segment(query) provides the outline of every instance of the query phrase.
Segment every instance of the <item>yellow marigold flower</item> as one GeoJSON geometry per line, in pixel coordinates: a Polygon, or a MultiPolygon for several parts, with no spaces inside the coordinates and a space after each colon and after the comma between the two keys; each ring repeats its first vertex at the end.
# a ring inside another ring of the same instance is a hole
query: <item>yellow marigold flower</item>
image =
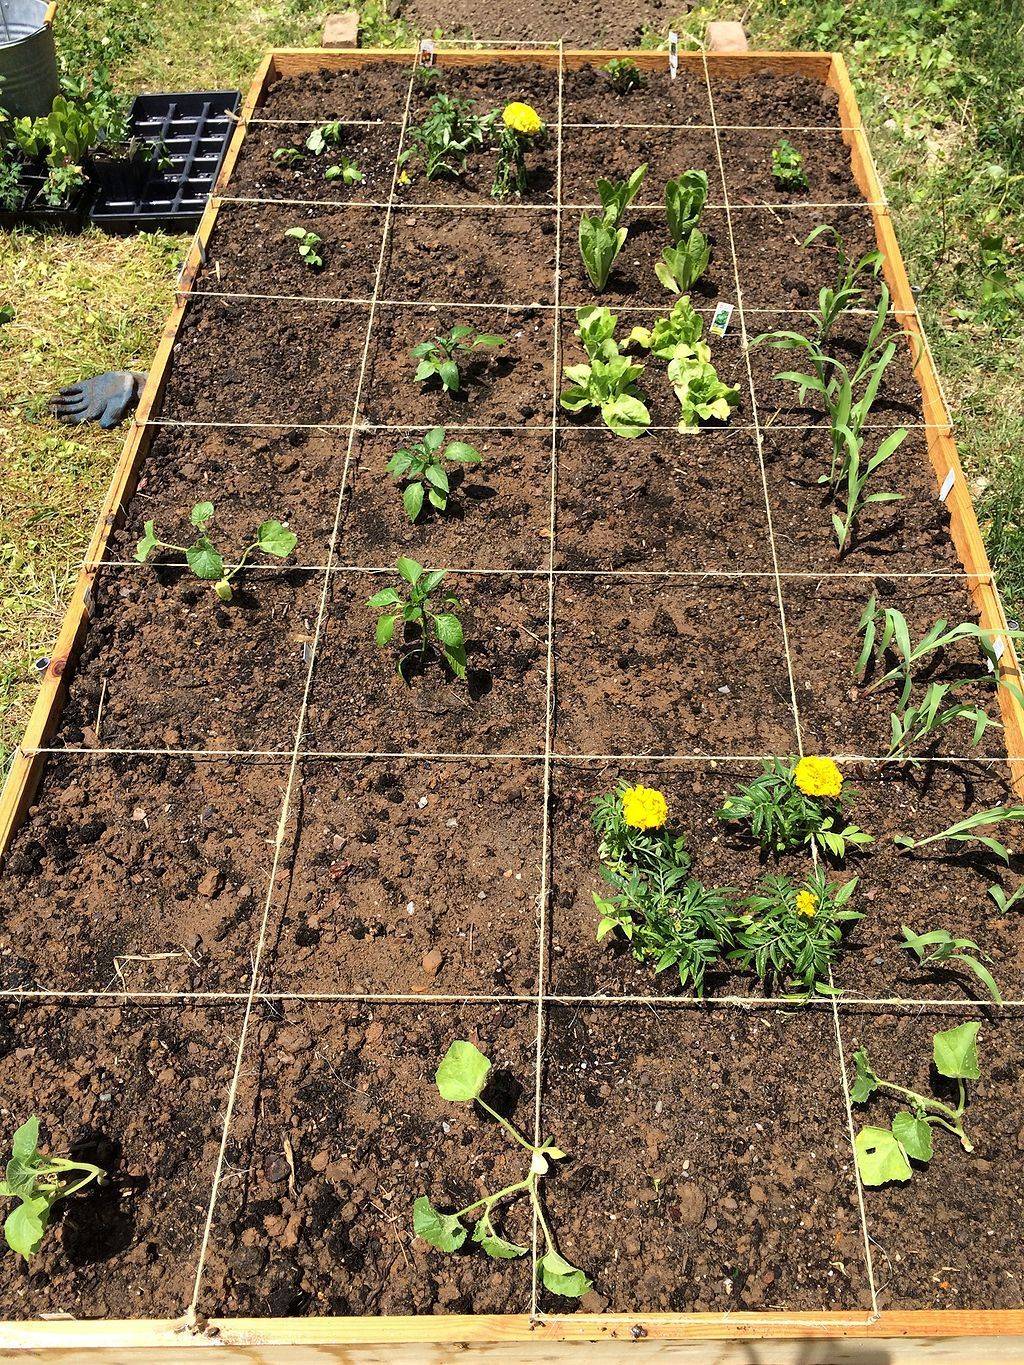
{"type": "Polygon", "coordinates": [[[534,137],[543,131],[545,125],[535,110],[530,106],[521,102],[512,102],[505,106],[503,113],[503,122],[510,129],[526,137],[534,137]]]}
{"type": "Polygon", "coordinates": [[[661,827],[667,822],[668,810],[666,799],[660,791],[638,785],[624,791],[622,795],[622,807],[624,819],[629,826],[640,829],[652,829],[661,827]]]}
{"type": "Polygon", "coordinates": [[[794,770],[794,781],[799,790],[810,796],[838,798],[841,793],[844,779],[838,767],[831,759],[823,757],[806,757],[799,760],[794,770]]]}
{"type": "Polygon", "coordinates": [[[796,908],[798,913],[808,918],[813,918],[817,911],[819,902],[817,896],[806,890],[801,890],[797,892],[796,901],[796,908]]]}

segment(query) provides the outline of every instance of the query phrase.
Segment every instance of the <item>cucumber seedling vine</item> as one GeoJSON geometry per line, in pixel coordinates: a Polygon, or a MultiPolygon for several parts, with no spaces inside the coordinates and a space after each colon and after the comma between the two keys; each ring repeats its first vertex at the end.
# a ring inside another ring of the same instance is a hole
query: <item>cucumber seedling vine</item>
{"type": "Polygon", "coordinates": [[[197,578],[213,583],[216,594],[224,602],[231,602],[233,594],[232,582],[246,565],[250,555],[257,550],[278,559],[285,559],[295,548],[298,537],[278,520],[264,521],[258,529],[254,541],[243,550],[233,567],[227,569],[223,555],[213,545],[207,532],[214,516],[214,503],[201,501],[192,508],[189,521],[198,533],[192,545],[185,547],[160,540],[156,534],[154,520],[145,521],[143,537],[138,541],[135,558],[143,564],[155,550],[165,549],[184,554],[187,565],[197,578]]]}
{"type": "Polygon", "coordinates": [[[42,1153],[39,1149],[40,1118],[33,1116],[15,1131],[12,1141],[12,1155],[6,1166],[5,1177],[0,1183],[0,1196],[19,1199],[19,1204],[6,1218],[4,1228],[5,1238],[10,1248],[27,1260],[38,1252],[56,1204],[71,1197],[92,1183],[103,1184],[107,1177],[106,1171],[97,1165],[42,1153]]]}

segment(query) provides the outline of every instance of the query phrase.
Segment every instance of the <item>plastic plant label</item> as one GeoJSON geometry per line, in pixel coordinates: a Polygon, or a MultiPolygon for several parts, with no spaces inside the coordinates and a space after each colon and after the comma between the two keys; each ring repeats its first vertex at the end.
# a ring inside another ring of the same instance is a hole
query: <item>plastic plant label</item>
{"type": "Polygon", "coordinates": [[[670,31],[668,36],[669,48],[669,69],[670,77],[673,81],[677,78],[678,70],[678,34],[674,31],[670,31]]]}
{"type": "Polygon", "coordinates": [[[940,489],[940,502],[945,503],[955,483],[955,470],[950,469],[945,478],[940,489]]]}
{"type": "Polygon", "coordinates": [[[419,62],[420,66],[431,67],[434,65],[435,57],[435,46],[432,39],[422,39],[420,47],[419,62]]]}
{"type": "Polygon", "coordinates": [[[716,306],[709,330],[712,335],[724,337],[735,307],[728,302],[719,302],[716,306]]]}

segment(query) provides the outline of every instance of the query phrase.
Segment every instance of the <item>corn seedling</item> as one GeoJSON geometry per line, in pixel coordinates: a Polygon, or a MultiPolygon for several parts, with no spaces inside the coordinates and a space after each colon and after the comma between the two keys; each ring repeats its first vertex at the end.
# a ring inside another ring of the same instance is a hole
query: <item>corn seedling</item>
{"type": "Polygon", "coordinates": [[[602,69],[608,78],[609,84],[614,91],[621,96],[627,95],[644,84],[644,78],[635,62],[627,58],[613,58],[602,69]]]}
{"type": "Polygon", "coordinates": [[[859,1175],[866,1186],[880,1186],[892,1181],[908,1181],[912,1175],[911,1159],[924,1163],[931,1159],[933,1152],[933,1128],[940,1127],[957,1137],[966,1153],[975,1150],[964,1129],[963,1122],[966,1105],[965,1080],[978,1080],[980,1075],[977,1047],[978,1022],[968,1022],[933,1035],[933,1062],[938,1075],[958,1081],[958,1103],[953,1106],[881,1078],[875,1073],[865,1048],[854,1054],[855,1077],[850,1089],[850,1099],[856,1104],[864,1103],[877,1092],[894,1095],[909,1103],[909,1108],[898,1111],[889,1128],[865,1126],[857,1134],[854,1145],[859,1175]]]}
{"type": "Polygon", "coordinates": [[[588,355],[588,362],[564,367],[563,379],[570,385],[560,395],[560,405],[568,411],[578,413],[591,407],[600,411],[603,421],[617,435],[629,439],[642,435],[650,425],[650,414],[635,386],[635,382],[644,371],[645,365],[632,363],[626,356],[620,354],[614,335],[617,318],[606,308],[588,307],[577,310],[578,334],[588,355]]]}
{"type": "Polygon", "coordinates": [[[818,340],[821,344],[841,316],[864,301],[865,293],[863,281],[865,277],[878,278],[884,263],[884,256],[879,250],[872,250],[855,261],[846,255],[844,238],[831,224],[819,224],[807,237],[802,245],[805,249],[825,233],[831,236],[840,257],[840,269],[835,286],[825,286],[819,291],[818,340]]]}
{"type": "Polygon", "coordinates": [[[605,288],[613,266],[627,238],[627,228],[612,226],[605,218],[583,214],[581,218],[578,237],[580,251],[588,277],[593,287],[600,292],[605,288]]]}
{"type": "Polygon", "coordinates": [[[215,592],[222,602],[231,602],[233,594],[232,582],[246,565],[250,555],[257,550],[278,559],[285,559],[295,548],[298,537],[278,520],[267,520],[260,525],[251,544],[244,548],[233,567],[227,569],[223,555],[212,544],[207,531],[214,517],[214,505],[208,501],[194,505],[190,514],[190,523],[196,531],[196,538],[191,546],[186,547],[162,541],[156,536],[153,520],[145,521],[143,537],[138,541],[135,558],[140,563],[145,562],[154,551],[164,549],[183,554],[188,567],[197,578],[213,583],[215,592]]]}
{"type": "Polygon", "coordinates": [[[706,272],[710,262],[710,247],[704,234],[697,228],[693,228],[678,244],[664,249],[661,260],[655,264],[655,272],[662,285],[672,293],[687,294],[706,272]]]}
{"type": "Polygon", "coordinates": [[[462,379],[458,357],[467,355],[479,348],[491,349],[503,346],[506,340],[498,335],[477,333],[471,325],[457,325],[446,334],[436,336],[431,340],[420,343],[413,348],[411,354],[419,363],[414,376],[414,382],[423,383],[437,377],[446,392],[453,394],[461,390],[462,379]]]}
{"type": "Polygon", "coordinates": [[[410,145],[398,159],[403,166],[415,157],[423,162],[425,178],[434,179],[443,176],[457,177],[465,167],[469,154],[484,148],[494,115],[482,119],[475,114],[472,101],[439,93],[433,96],[423,121],[409,130],[410,145]]]}
{"type": "Polygon", "coordinates": [[[405,679],[405,669],[417,661],[425,668],[432,645],[436,646],[442,659],[456,676],[464,678],[466,674],[466,654],[463,628],[459,618],[452,609],[460,607],[459,599],[451,595],[442,596],[438,593],[447,571],[426,571],[420,564],[406,557],[398,557],[396,569],[405,586],[402,592],[390,587],[371,596],[365,605],[383,613],[377,621],[375,641],[381,648],[390,645],[395,638],[397,626],[401,625],[398,641],[400,651],[397,667],[399,674],[405,679]]]}
{"type": "Polygon", "coordinates": [[[862,918],[862,913],[847,905],[857,886],[857,877],[840,884],[830,884],[820,868],[802,885],[787,877],[774,875],[763,878],[757,890],[740,904],[735,946],[728,955],[729,962],[741,970],[752,971],[768,990],[778,984],[791,993],[834,995],[834,991],[827,977],[838,954],[845,925],[862,918]]]}
{"type": "Polygon", "coordinates": [[[978,955],[984,956],[976,943],[969,939],[953,937],[948,931],[940,929],[917,934],[904,924],[902,930],[904,947],[911,952],[923,968],[940,970],[960,964],[975,974],[996,1004],[1002,1004],[1002,996],[991,973],[979,959],[978,955]]]}
{"type": "Polygon", "coordinates": [[[720,381],[711,360],[710,348],[700,341],[690,345],[682,342],[676,346],[669,361],[667,374],[682,409],[678,429],[682,432],[698,431],[700,422],[713,420],[726,422],[739,401],[739,390],[720,381]]]}
{"type": "Polygon", "coordinates": [[[392,456],[387,468],[397,483],[404,483],[403,504],[410,521],[416,522],[426,502],[439,511],[446,511],[450,490],[449,478],[444,466],[446,461],[463,466],[481,464],[481,457],[474,447],[462,441],[452,441],[445,445],[446,433],[444,427],[434,427],[420,440],[410,443],[409,447],[400,449],[392,456]]]}
{"type": "Polygon", "coordinates": [[[998,884],[994,884],[988,888],[988,894],[1003,915],[1008,914],[1024,897],[1024,880],[1009,897],[998,884]]]}
{"type": "Polygon", "coordinates": [[[1010,850],[992,835],[977,832],[1011,821],[1024,820],[1024,805],[1005,806],[998,806],[976,813],[935,834],[919,839],[901,835],[894,836],[894,842],[903,851],[917,850],[937,843],[948,842],[962,844],[977,842],[1008,864],[1010,850]]]}
{"type": "Polygon", "coordinates": [[[908,434],[906,429],[901,428],[886,437],[880,444],[874,454],[865,456],[863,439],[846,428],[841,433],[846,452],[842,464],[840,484],[835,490],[836,497],[843,505],[842,513],[832,512],[832,522],[840,554],[847,549],[857,519],[865,506],[902,501],[903,494],[881,490],[870,492],[865,491],[869,481],[896,451],[908,434]]]}
{"type": "Polygon", "coordinates": [[[856,795],[847,788],[838,767],[828,758],[810,757],[799,760],[774,758],[763,761],[763,772],[726,799],[718,814],[724,822],[746,826],[764,853],[777,855],[813,846],[842,860],[851,851],[872,842],[872,836],[842,819],[842,805],[856,795]]]}
{"type": "Polygon", "coordinates": [[[699,341],[703,331],[703,319],[693,308],[687,294],[676,300],[669,315],[658,319],[651,330],[638,325],[632,329],[626,345],[649,350],[652,355],[665,360],[672,359],[678,346],[682,343],[692,347],[699,341]]]}
{"type": "Polygon", "coordinates": [[[810,187],[804,167],[804,159],[801,153],[797,151],[787,139],[782,138],[772,150],[771,157],[772,173],[776,186],[784,191],[810,187]]]}
{"type": "Polygon", "coordinates": [[[515,1259],[528,1253],[529,1247],[512,1243],[501,1236],[494,1224],[495,1211],[525,1194],[529,1200],[533,1218],[544,1239],[544,1251],[537,1263],[544,1286],[553,1294],[576,1299],[588,1292],[592,1285],[583,1272],[570,1264],[559,1254],[543,1208],[538,1186],[554,1161],[562,1161],[567,1154],[548,1140],[538,1146],[530,1142],[514,1125],[483,1098],[492,1062],[469,1041],[453,1041],[437,1070],[435,1080],[441,1098],[451,1103],[476,1104],[500,1125],[509,1138],[529,1154],[529,1166],[524,1179],[485,1195],[452,1213],[443,1213],[434,1208],[427,1196],[417,1197],[413,1210],[413,1231],[431,1246],[445,1253],[459,1252],[468,1238],[482,1247],[486,1255],[497,1260],[515,1259]],[[477,1214],[472,1233],[462,1220],[477,1214]]]}
{"type": "Polygon", "coordinates": [[[18,1205],[6,1218],[4,1228],[5,1238],[10,1248],[27,1260],[38,1252],[56,1204],[71,1197],[93,1182],[100,1184],[105,1183],[108,1174],[97,1165],[44,1154],[39,1149],[40,1120],[34,1116],[15,1131],[12,1141],[12,1155],[6,1166],[5,1177],[0,1184],[0,1196],[18,1199],[18,1205]]]}
{"type": "Polygon", "coordinates": [[[322,238],[317,234],[297,226],[285,229],[284,237],[288,239],[292,239],[296,241],[298,253],[303,263],[311,269],[318,270],[323,267],[323,260],[318,250],[322,245],[322,238]]]}
{"type": "Polygon", "coordinates": [[[638,167],[624,180],[612,180],[605,178],[599,178],[597,184],[598,194],[605,222],[612,228],[617,226],[626,208],[636,199],[647,171],[647,162],[638,167]]]}
{"type": "Polygon", "coordinates": [[[965,702],[946,702],[953,685],[948,683],[931,683],[927,688],[922,698],[899,713],[892,713],[890,717],[890,745],[885,756],[888,760],[917,762],[913,752],[956,720],[964,720],[974,726],[970,743],[976,747],[987,729],[1001,726],[999,722],[975,705],[965,702]]]}
{"type": "Polygon", "coordinates": [[[342,180],[343,184],[350,185],[365,183],[365,176],[361,171],[356,162],[346,157],[342,157],[339,162],[325,168],[324,177],[326,181],[342,180]]]}
{"type": "Polygon", "coordinates": [[[665,185],[665,204],[668,228],[673,244],[678,244],[696,228],[708,196],[708,181],[706,173],[701,170],[690,170],[675,179],[670,179],[665,185]]]}

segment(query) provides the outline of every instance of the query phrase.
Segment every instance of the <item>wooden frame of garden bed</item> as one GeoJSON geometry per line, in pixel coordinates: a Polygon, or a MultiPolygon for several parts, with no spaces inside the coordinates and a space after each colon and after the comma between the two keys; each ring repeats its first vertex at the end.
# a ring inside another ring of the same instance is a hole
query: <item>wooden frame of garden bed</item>
{"type": "MultiPolygon", "coordinates": [[[[827,1313],[783,1312],[507,1315],[192,1320],[38,1321],[0,1323],[0,1352],[28,1350],[41,1361],[68,1362],[88,1358],[114,1362],[174,1362],[211,1348],[228,1361],[387,1360],[446,1362],[456,1352],[503,1363],[523,1359],[523,1343],[534,1342],[537,1358],[549,1361],[573,1358],[582,1343],[597,1343],[598,1356],[619,1359],[640,1339],[669,1344],[673,1359],[707,1360],[707,1342],[735,1343],[715,1359],[768,1362],[915,1360],[973,1362],[1024,1360],[1024,1311],[864,1311],[827,1313]],[[847,1338],[842,1348],[809,1346],[809,1342],[847,1338]],[[886,1342],[884,1356],[868,1343],[886,1342]]],[[[755,52],[743,54],[680,53],[680,67],[738,76],[763,70],[813,77],[838,92],[842,136],[850,148],[853,172],[872,215],[896,314],[906,336],[921,391],[928,449],[938,485],[945,489],[951,530],[983,626],[999,633],[1008,629],[952,435],[948,410],[920,321],[843,58],[833,53],[755,52]]],[[[161,403],[177,332],[218,213],[219,200],[212,199],[184,264],[178,295],[153,359],[148,382],[107,494],[25,734],[0,799],[0,860],[32,801],[64,698],[63,678],[89,624],[92,584],[116,519],[131,496],[154,429],[148,422],[161,403]]],[[[415,50],[282,49],[268,54],[253,81],[216,187],[222,193],[237,160],[247,128],[271,80],[385,62],[410,66],[419,59],[415,50]]],[[[666,53],[621,50],[569,51],[555,45],[510,49],[451,49],[436,54],[438,65],[535,64],[565,70],[627,56],[645,70],[666,69],[666,53]]],[[[1024,708],[1005,687],[999,693],[1013,785],[1024,796],[1024,708]]],[[[1021,674],[1012,642],[1006,637],[1000,675],[1021,687],[1021,674]]]]}

